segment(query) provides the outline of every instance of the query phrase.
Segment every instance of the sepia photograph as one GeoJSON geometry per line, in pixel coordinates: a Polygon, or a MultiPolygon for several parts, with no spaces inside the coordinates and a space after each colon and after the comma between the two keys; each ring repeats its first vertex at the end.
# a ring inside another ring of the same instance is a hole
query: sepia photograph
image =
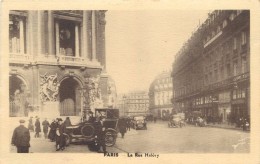
{"type": "Polygon", "coordinates": [[[127,157],[153,157],[158,158],[160,153],[250,153],[251,114],[250,99],[250,10],[213,10],[62,10],[9,10],[9,45],[9,116],[11,123],[9,128],[10,140],[10,153],[104,153],[104,156],[117,156],[121,153],[127,153],[127,157]]]}
{"type": "Polygon", "coordinates": [[[114,0],[88,1],[76,0],[63,2],[59,0],[34,1],[24,0],[20,3],[15,0],[5,0],[0,3],[0,36],[1,41],[0,48],[0,125],[0,163],[14,164],[23,163],[81,164],[86,163],[141,163],[145,164],[160,163],[217,164],[221,163],[238,164],[260,164],[260,114],[259,110],[260,80],[260,55],[260,0],[249,1],[199,0],[172,1],[160,0],[114,0]]]}

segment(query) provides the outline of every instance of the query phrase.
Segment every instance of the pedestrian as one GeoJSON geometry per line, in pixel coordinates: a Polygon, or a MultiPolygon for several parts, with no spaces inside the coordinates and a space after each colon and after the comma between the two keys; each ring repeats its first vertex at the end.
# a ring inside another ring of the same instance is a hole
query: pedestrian
{"type": "Polygon", "coordinates": [[[45,139],[49,138],[47,137],[48,131],[48,129],[50,125],[48,121],[47,122],[47,118],[45,118],[45,119],[42,123],[44,135],[45,139]]]}
{"type": "Polygon", "coordinates": [[[155,115],[154,117],[154,122],[155,124],[157,119],[155,115]]]}
{"type": "Polygon", "coordinates": [[[72,125],[69,117],[66,117],[65,121],[64,122],[64,126],[67,127],[72,125]]]}
{"type": "Polygon", "coordinates": [[[65,127],[63,122],[61,121],[63,121],[60,117],[58,120],[58,126],[56,130],[56,151],[62,150],[62,152],[65,148],[65,137],[63,133],[64,133],[65,127]]]}
{"type": "Polygon", "coordinates": [[[99,150],[98,151],[98,152],[102,152],[101,149],[102,147],[103,153],[107,153],[106,149],[105,138],[105,131],[106,133],[105,129],[106,130],[103,124],[103,118],[101,117],[97,117],[97,119],[95,123],[97,128],[97,139],[98,143],[100,146],[99,150]]]}
{"type": "Polygon", "coordinates": [[[127,118],[127,130],[130,131],[131,127],[131,119],[129,118],[127,118]]]}
{"type": "Polygon", "coordinates": [[[40,136],[41,129],[41,125],[38,117],[36,117],[35,126],[35,138],[39,138],[40,136]]]}
{"type": "Polygon", "coordinates": [[[126,132],[127,124],[127,123],[125,119],[124,118],[120,118],[122,119],[119,119],[118,124],[119,131],[121,134],[121,135],[123,139],[126,132]]]}
{"type": "Polygon", "coordinates": [[[56,129],[58,125],[57,124],[56,120],[54,118],[50,126],[48,127],[50,127],[50,131],[49,132],[48,137],[51,141],[52,142],[56,141],[55,140],[56,134],[56,129]]]}
{"type": "Polygon", "coordinates": [[[16,146],[17,148],[17,153],[29,153],[30,141],[30,134],[29,129],[24,126],[25,120],[20,120],[19,123],[20,121],[20,126],[16,127],[13,133],[12,140],[12,145],[16,146]]]}
{"type": "Polygon", "coordinates": [[[34,132],[33,120],[31,119],[34,117],[30,117],[28,125],[28,129],[33,132],[34,132]]]}

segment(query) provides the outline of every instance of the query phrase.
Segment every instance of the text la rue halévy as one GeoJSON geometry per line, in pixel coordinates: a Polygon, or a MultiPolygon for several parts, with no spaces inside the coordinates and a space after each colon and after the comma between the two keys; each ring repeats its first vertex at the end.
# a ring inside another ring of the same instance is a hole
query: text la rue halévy
{"type": "MultiPolygon", "coordinates": [[[[127,153],[127,157],[131,157],[129,158],[134,157],[152,157],[159,158],[159,154],[151,153],[127,153]]],[[[104,157],[119,157],[119,153],[104,153],[104,157]]]]}

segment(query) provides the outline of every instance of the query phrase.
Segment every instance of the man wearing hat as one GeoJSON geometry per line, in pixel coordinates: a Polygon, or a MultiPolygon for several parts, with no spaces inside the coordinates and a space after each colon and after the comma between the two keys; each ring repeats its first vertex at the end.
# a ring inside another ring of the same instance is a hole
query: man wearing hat
{"type": "Polygon", "coordinates": [[[30,136],[29,129],[24,126],[25,120],[20,120],[19,123],[20,121],[20,126],[16,127],[13,133],[12,140],[12,145],[16,146],[17,148],[17,153],[29,153],[30,141],[30,136]]]}
{"type": "Polygon", "coordinates": [[[39,134],[41,131],[41,126],[38,116],[36,116],[35,127],[35,138],[39,138],[40,136],[40,134],[39,134]]]}
{"type": "Polygon", "coordinates": [[[65,130],[64,124],[61,122],[64,121],[60,118],[57,119],[58,123],[58,126],[56,130],[56,151],[63,150],[65,149],[65,141],[64,134],[63,134],[65,130]]]}

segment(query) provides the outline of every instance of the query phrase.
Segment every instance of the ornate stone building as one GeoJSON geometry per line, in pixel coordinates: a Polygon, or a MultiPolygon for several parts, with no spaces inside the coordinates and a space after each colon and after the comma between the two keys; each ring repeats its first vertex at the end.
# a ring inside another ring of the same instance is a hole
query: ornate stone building
{"type": "Polygon", "coordinates": [[[157,76],[151,84],[150,86],[149,93],[149,103],[150,101],[149,109],[152,115],[165,120],[172,114],[173,106],[171,100],[172,100],[172,96],[173,90],[171,73],[169,72],[163,72],[157,76]]]}
{"type": "Polygon", "coordinates": [[[250,34],[250,12],[247,10],[216,10],[209,14],[207,19],[184,45],[177,55],[173,64],[173,71],[172,73],[174,89],[173,90],[174,94],[173,102],[175,108],[191,113],[197,112],[204,116],[208,116],[218,118],[223,122],[233,122],[240,117],[248,117],[250,114],[250,34]]]}
{"type": "Polygon", "coordinates": [[[63,10],[51,11],[40,10],[20,11],[14,10],[9,12],[9,80],[10,116],[17,116],[40,115],[44,117],[69,116],[81,116],[88,109],[92,110],[96,107],[103,107],[102,92],[101,86],[101,81],[107,82],[103,79],[102,73],[105,72],[106,65],[105,50],[105,11],[99,10],[85,11],[75,10],[63,10]]]}

